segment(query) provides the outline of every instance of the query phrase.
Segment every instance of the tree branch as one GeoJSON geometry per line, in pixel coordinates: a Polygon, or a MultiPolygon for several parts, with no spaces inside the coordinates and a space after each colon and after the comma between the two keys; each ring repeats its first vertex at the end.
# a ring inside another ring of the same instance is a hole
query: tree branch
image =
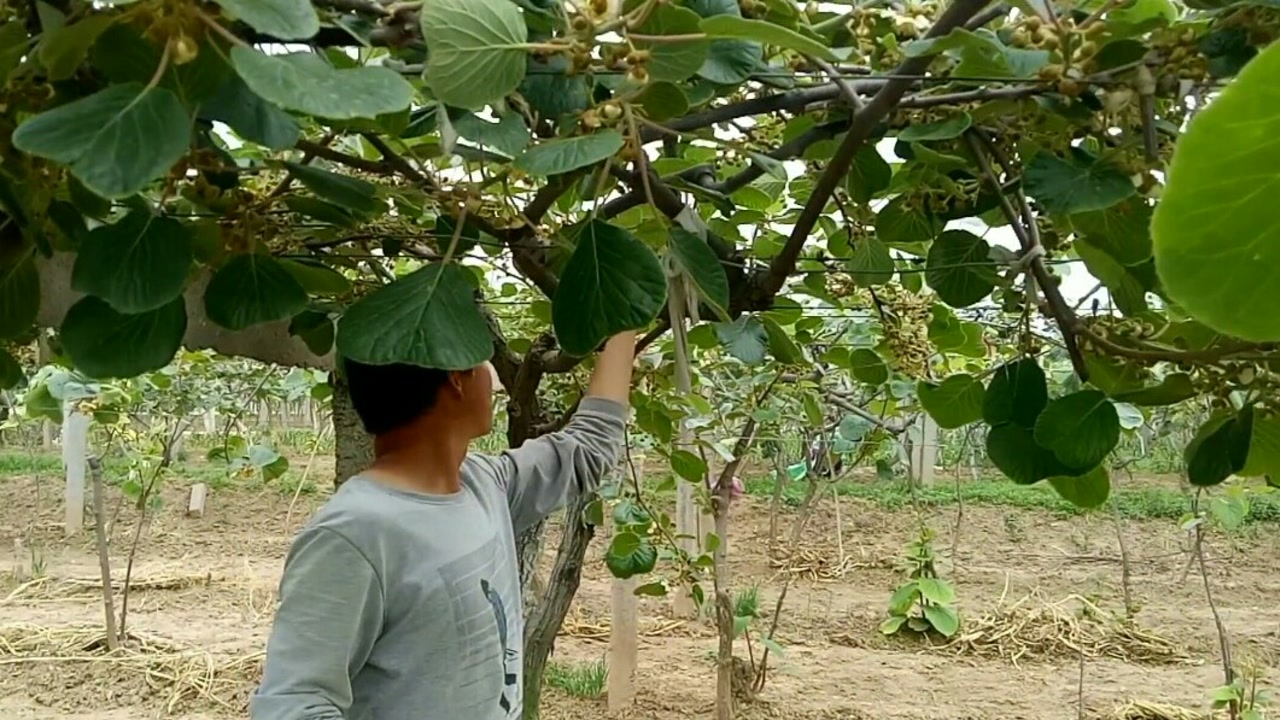
{"type": "Polygon", "coordinates": [[[998,196],[1002,211],[1019,240],[1023,254],[1030,264],[1030,271],[1044,296],[1050,312],[1061,332],[1064,344],[1076,373],[1082,382],[1088,380],[1089,372],[1075,336],[1076,322],[1072,311],[1044,263],[1044,252],[1034,214],[1021,191],[1015,190],[1021,211],[1015,209],[992,167],[988,155],[996,158],[1007,175],[1011,174],[1010,161],[980,129],[974,129],[965,133],[966,141],[978,162],[981,174],[998,196]]]}
{"type": "MultiPolygon", "coordinates": [[[[230,331],[215,324],[204,314],[204,292],[212,273],[202,268],[188,284],[184,294],[187,316],[187,329],[182,341],[183,346],[191,350],[209,349],[224,355],[246,357],[273,364],[331,370],[334,358],[332,350],[321,357],[313,353],[302,339],[289,333],[289,321],[258,324],[242,331],[230,331]]],[[[71,278],[76,256],[69,252],[56,252],[49,258],[37,254],[36,261],[40,279],[40,305],[36,320],[37,327],[60,327],[68,309],[85,294],[72,289],[71,278]]]]}
{"type": "MultiPolygon", "coordinates": [[[[855,113],[848,132],[818,181],[809,199],[802,210],[784,247],[771,263],[763,285],[764,292],[770,296],[776,295],[794,269],[804,245],[831,197],[851,165],[855,154],[866,142],[876,125],[895,107],[915,81],[901,78],[916,75],[925,71],[933,60],[932,56],[907,58],[893,73],[895,77],[883,83],[876,95],[860,110],[855,113]]],[[[929,30],[925,38],[940,37],[969,20],[987,4],[988,0],[955,0],[929,30]]]]}
{"type": "Polygon", "coordinates": [[[296,149],[301,150],[310,155],[371,174],[384,175],[394,174],[395,170],[390,163],[362,158],[342,152],[316,142],[300,139],[295,145],[296,149]]]}

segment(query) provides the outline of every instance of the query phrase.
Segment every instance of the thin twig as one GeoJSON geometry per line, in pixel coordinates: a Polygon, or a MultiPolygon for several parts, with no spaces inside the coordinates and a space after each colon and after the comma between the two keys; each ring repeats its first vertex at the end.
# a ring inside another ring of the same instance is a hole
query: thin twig
{"type": "Polygon", "coordinates": [[[113,652],[119,649],[119,634],[117,630],[115,615],[108,542],[105,529],[105,512],[104,485],[102,475],[102,467],[100,458],[93,456],[87,459],[93,486],[93,503],[95,515],[95,533],[100,570],[103,587],[103,602],[106,643],[108,650],[113,652]]]}
{"type": "Polygon", "coordinates": [[[998,196],[1001,209],[1020,242],[1023,257],[1030,263],[1029,269],[1044,296],[1051,315],[1057,323],[1074,370],[1082,382],[1087,381],[1089,373],[1076,339],[1076,325],[1075,318],[1044,263],[1044,250],[1041,244],[1036,219],[1024,195],[1018,190],[1016,195],[1022,210],[1017,211],[1002,187],[988,156],[995,157],[1007,174],[1011,172],[1010,162],[984,133],[976,128],[964,134],[965,139],[977,161],[983,177],[998,196]]]}
{"type": "Polygon", "coordinates": [[[843,79],[838,70],[829,63],[819,58],[806,56],[809,61],[826,73],[831,81],[840,89],[841,93],[855,110],[861,110],[863,106],[863,101],[854,88],[847,82],[843,79]]]}

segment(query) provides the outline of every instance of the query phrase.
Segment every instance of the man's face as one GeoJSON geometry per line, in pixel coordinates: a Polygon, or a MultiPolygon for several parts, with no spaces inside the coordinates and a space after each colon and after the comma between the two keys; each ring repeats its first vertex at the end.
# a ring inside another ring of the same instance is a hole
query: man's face
{"type": "Polygon", "coordinates": [[[463,395],[467,418],[474,420],[475,437],[485,436],[491,431],[493,422],[493,399],[496,389],[501,387],[495,369],[491,363],[486,361],[466,375],[466,384],[463,395]]]}

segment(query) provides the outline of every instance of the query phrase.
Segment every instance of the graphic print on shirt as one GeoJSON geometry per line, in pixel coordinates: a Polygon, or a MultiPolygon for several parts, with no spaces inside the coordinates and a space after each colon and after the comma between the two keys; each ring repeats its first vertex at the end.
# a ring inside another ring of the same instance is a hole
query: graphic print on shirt
{"type": "Polygon", "coordinates": [[[517,682],[517,675],[510,671],[510,662],[515,659],[515,652],[507,647],[507,622],[504,604],[499,594],[490,585],[486,579],[481,579],[480,583],[482,591],[491,604],[498,630],[499,640],[503,655],[504,687],[499,703],[500,707],[506,712],[511,713],[511,700],[507,695],[507,690],[514,690],[517,682]]]}
{"type": "Polygon", "coordinates": [[[513,572],[498,558],[499,554],[491,541],[439,567],[439,573],[448,597],[452,619],[457,629],[456,644],[440,650],[456,660],[461,676],[475,678],[469,682],[449,689],[448,716],[480,720],[511,717],[518,712],[518,645],[513,649],[506,604],[492,580],[513,572]]]}

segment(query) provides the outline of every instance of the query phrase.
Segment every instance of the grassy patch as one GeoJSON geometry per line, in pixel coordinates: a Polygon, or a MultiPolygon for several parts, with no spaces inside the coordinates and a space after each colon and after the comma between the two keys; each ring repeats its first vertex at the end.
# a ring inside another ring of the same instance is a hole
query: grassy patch
{"type": "Polygon", "coordinates": [[[553,662],[548,663],[544,676],[545,684],[574,697],[593,698],[601,696],[605,691],[607,685],[608,669],[604,660],[572,664],[553,662]]]}
{"type": "MultiPolygon", "coordinates": [[[[297,490],[303,467],[299,465],[292,467],[280,477],[265,483],[258,475],[247,479],[236,477],[222,462],[178,461],[168,468],[162,482],[182,486],[203,483],[215,489],[232,488],[251,489],[272,488],[287,496],[292,496],[297,490]]],[[[46,477],[61,477],[63,472],[60,455],[40,451],[0,450],[0,478],[41,476],[46,477]]],[[[104,482],[109,486],[118,485],[126,479],[129,471],[128,460],[118,456],[108,456],[104,461],[104,482]]],[[[301,493],[309,495],[320,491],[322,483],[328,480],[314,470],[303,485],[301,493]]]]}
{"type": "MultiPolygon", "coordinates": [[[[942,484],[916,490],[915,497],[922,505],[937,506],[953,505],[960,501],[977,505],[1000,506],[1047,511],[1067,516],[1089,513],[1063,499],[1046,484],[1021,486],[1005,480],[978,479],[955,484],[942,484]]],[[[1144,487],[1128,489],[1122,488],[1112,496],[1112,502],[1122,516],[1133,519],[1179,519],[1190,509],[1190,496],[1174,488],[1144,487]]],[[[841,495],[865,500],[891,510],[911,506],[913,499],[912,491],[905,482],[841,482],[836,485],[836,491],[841,495]]],[[[1246,523],[1280,522],[1280,493],[1252,496],[1246,523]]],[[[773,477],[747,479],[746,484],[748,493],[760,497],[771,497],[773,488],[773,477]]],[[[784,487],[783,498],[788,505],[798,505],[805,493],[806,483],[793,482],[784,487]]]]}

